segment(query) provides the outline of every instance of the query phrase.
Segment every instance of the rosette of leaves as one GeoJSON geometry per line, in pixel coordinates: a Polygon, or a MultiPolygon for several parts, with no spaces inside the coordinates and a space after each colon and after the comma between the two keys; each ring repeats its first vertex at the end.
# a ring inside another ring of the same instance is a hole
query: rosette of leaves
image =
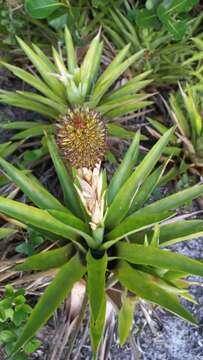
{"type": "Polygon", "coordinates": [[[184,59],[191,58],[194,50],[194,45],[190,39],[198,27],[201,20],[202,15],[190,21],[187,27],[187,32],[183,38],[183,39],[177,42],[173,41],[170,34],[163,27],[154,29],[149,26],[145,26],[141,27],[136,24],[130,14],[130,9],[122,11],[118,9],[114,9],[109,11],[108,17],[102,18],[101,22],[107,35],[116,47],[116,49],[122,49],[126,42],[131,44],[131,48],[129,50],[129,54],[144,49],[144,61],[137,62],[132,66],[136,73],[140,71],[152,70],[154,81],[158,84],[163,86],[167,84],[173,84],[182,79],[187,79],[192,77],[193,68],[191,62],[184,62],[184,59]],[[182,65],[180,68],[180,62],[182,65]]]}
{"type": "MultiPolygon", "coordinates": [[[[172,120],[177,126],[171,145],[173,144],[172,148],[167,150],[169,154],[175,153],[179,156],[183,153],[185,162],[188,163],[189,168],[197,173],[202,174],[203,160],[203,117],[202,113],[203,105],[200,93],[191,85],[187,84],[184,90],[180,85],[179,87],[179,91],[171,95],[169,101],[171,107],[167,107],[172,120]]],[[[150,122],[157,131],[161,134],[163,134],[167,131],[167,127],[163,124],[155,120],[150,120],[150,122]]]]}
{"type": "Polygon", "coordinates": [[[108,185],[105,172],[96,165],[93,170],[85,168],[72,169],[73,176],[67,170],[60,156],[53,135],[47,135],[47,143],[65,199],[59,202],[32,174],[25,175],[18,168],[1,158],[0,165],[5,174],[24,192],[33,204],[28,205],[8,198],[0,197],[0,211],[8,216],[18,220],[36,230],[52,242],[57,240],[57,248],[31,256],[24,263],[17,265],[16,270],[38,272],[49,269],[57,269],[56,275],[39,300],[13,349],[13,353],[19,351],[49,319],[55,310],[70,293],[74,284],[82,279],[87,285],[87,295],[91,313],[90,329],[93,353],[95,354],[101,341],[104,327],[107,300],[110,296],[112,302],[116,302],[115,297],[119,298],[119,331],[121,345],[126,341],[132,324],[134,303],[139,297],[152,302],[195,324],[197,320],[178,302],[181,297],[194,302],[188,291],[189,284],[184,278],[189,274],[203,276],[203,263],[162,248],[165,246],[202,235],[203,231],[203,220],[186,220],[175,217],[177,209],[186,202],[196,198],[203,193],[203,184],[196,185],[185,190],[150,203],[148,201],[163,174],[166,164],[156,167],[162,153],[170,140],[174,130],[170,128],[153,147],[140,163],[136,166],[139,150],[140,133],[136,134],[127,152],[108,185]],[[92,192],[97,195],[95,211],[92,215],[92,192]]]}
{"type": "MultiPolygon", "coordinates": [[[[2,125],[3,128],[10,129],[18,129],[22,130],[13,136],[12,140],[21,140],[38,136],[42,136],[45,130],[50,133],[54,130],[56,121],[61,117],[67,115],[68,109],[72,109],[77,105],[85,106],[98,112],[108,121],[107,130],[110,135],[131,138],[133,133],[115,122],[116,118],[123,117],[128,114],[144,108],[152,103],[148,98],[150,96],[141,90],[152,81],[146,78],[150,75],[150,71],[144,72],[127,80],[127,75],[125,83],[119,85],[118,81],[123,74],[128,70],[130,66],[143,57],[143,50],[140,51],[133,55],[128,57],[128,52],[131,45],[126,45],[116,56],[103,72],[101,70],[101,64],[103,44],[100,40],[100,33],[92,41],[81,64],[78,63],[75,49],[73,43],[72,37],[67,27],[65,30],[65,41],[66,45],[64,50],[67,55],[67,65],[64,61],[62,51],[58,51],[53,47],[53,62],[36,45],[28,46],[23,40],[18,39],[19,44],[31,62],[33,66],[32,72],[27,71],[13,65],[6,63],[1,63],[15,75],[26,83],[30,85],[38,91],[36,93],[29,91],[0,91],[0,102],[30,110],[35,111],[50,119],[51,124],[40,122],[14,122],[2,125]]],[[[43,145],[40,152],[44,153],[43,145]]]]}

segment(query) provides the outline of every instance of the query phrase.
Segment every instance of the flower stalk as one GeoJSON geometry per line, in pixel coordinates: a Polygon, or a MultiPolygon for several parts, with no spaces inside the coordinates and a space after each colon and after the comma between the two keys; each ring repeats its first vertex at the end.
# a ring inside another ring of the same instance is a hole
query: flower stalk
{"type": "MultiPolygon", "coordinates": [[[[78,169],[77,173],[77,177],[80,187],[76,186],[77,191],[86,210],[91,219],[90,224],[91,229],[95,232],[99,227],[101,229],[104,216],[105,193],[103,190],[103,185],[101,169],[101,161],[95,165],[93,170],[86,168],[82,168],[78,169]]],[[[95,235],[98,234],[96,231],[95,235]]],[[[101,237],[101,233],[99,237],[101,237]]]]}

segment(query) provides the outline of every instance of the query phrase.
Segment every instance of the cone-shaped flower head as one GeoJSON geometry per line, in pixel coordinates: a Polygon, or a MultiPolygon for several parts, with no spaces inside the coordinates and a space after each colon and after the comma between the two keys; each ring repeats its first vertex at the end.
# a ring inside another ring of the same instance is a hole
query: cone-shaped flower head
{"type": "Polygon", "coordinates": [[[72,110],[69,110],[65,116],[60,117],[60,121],[58,125],[57,140],[59,148],[65,160],[69,161],[72,166],[76,168],[82,168],[93,169],[97,163],[98,163],[103,159],[106,149],[106,131],[104,123],[101,118],[101,116],[97,112],[86,107],[76,107],[72,110]]]}

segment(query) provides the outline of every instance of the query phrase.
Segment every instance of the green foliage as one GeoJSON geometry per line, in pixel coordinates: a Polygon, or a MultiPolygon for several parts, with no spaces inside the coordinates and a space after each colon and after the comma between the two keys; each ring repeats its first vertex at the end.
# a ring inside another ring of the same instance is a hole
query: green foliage
{"type": "Polygon", "coordinates": [[[130,17],[134,19],[136,23],[139,27],[148,28],[156,28],[162,26],[171,34],[174,40],[178,41],[182,39],[186,32],[191,19],[191,18],[188,14],[193,7],[198,3],[198,0],[165,0],[163,1],[160,0],[156,1],[146,1],[145,8],[137,9],[132,9],[130,12],[130,17]]]}
{"type": "Polygon", "coordinates": [[[102,337],[105,320],[106,305],[105,282],[105,277],[106,275],[108,258],[105,253],[101,258],[96,258],[92,256],[91,252],[88,252],[87,257],[87,274],[88,278],[87,285],[87,289],[90,306],[91,312],[91,333],[93,349],[95,353],[102,337]]]}
{"type": "Polygon", "coordinates": [[[124,295],[122,301],[122,306],[119,312],[118,317],[118,328],[120,343],[121,347],[126,342],[129,335],[130,331],[131,330],[134,316],[135,300],[132,297],[124,295]]]}
{"type": "Polygon", "coordinates": [[[185,64],[192,64],[195,69],[193,73],[197,80],[194,85],[193,83],[193,88],[198,91],[200,91],[200,95],[201,94],[203,93],[203,68],[202,64],[203,56],[203,43],[202,32],[199,36],[195,37],[192,39],[195,45],[195,50],[192,56],[185,61],[185,64]]]}
{"type": "Polygon", "coordinates": [[[73,248],[71,244],[69,244],[57,249],[55,249],[44,254],[44,257],[42,254],[38,254],[28,257],[23,264],[20,264],[16,266],[16,270],[20,271],[37,270],[45,270],[59,267],[66,263],[71,257],[73,253],[73,248]]]}
{"type": "MultiPolygon", "coordinates": [[[[13,58],[12,53],[17,43],[16,40],[16,35],[25,37],[23,38],[29,40],[31,39],[42,44],[46,47],[48,42],[52,41],[53,42],[57,42],[55,31],[54,31],[43,24],[39,23],[39,20],[32,18],[25,12],[23,0],[0,0],[0,36],[1,42],[0,46],[1,50],[1,58],[8,59],[13,58]]],[[[15,51],[15,60],[18,56],[15,51]]]]}
{"type": "Polygon", "coordinates": [[[17,352],[20,348],[30,340],[38,329],[40,327],[48,320],[56,308],[60,305],[71,290],[72,287],[76,281],[79,281],[84,274],[86,269],[81,263],[79,259],[79,255],[77,254],[71,258],[71,260],[63,265],[50,285],[46,288],[44,295],[40,299],[36,306],[32,312],[30,317],[14,347],[13,352],[17,352]]]}
{"type": "Polygon", "coordinates": [[[112,42],[116,49],[121,49],[126,43],[130,43],[131,47],[129,53],[138,51],[144,49],[143,60],[135,63],[133,67],[136,73],[141,71],[152,70],[153,72],[153,79],[159,85],[164,86],[167,84],[173,84],[182,79],[188,79],[192,77],[193,73],[192,62],[184,62],[184,59],[192,58],[194,46],[190,39],[191,37],[196,31],[202,19],[202,14],[193,19],[187,20],[187,30],[182,39],[176,42],[173,39],[171,35],[164,26],[153,28],[151,22],[155,21],[157,24],[157,15],[146,16],[143,14],[154,12],[154,9],[149,10],[145,9],[139,10],[137,8],[132,11],[128,9],[122,11],[117,8],[109,11],[108,16],[105,16],[100,20],[108,37],[112,42]],[[138,23],[134,22],[135,14],[138,14],[137,19],[138,23]],[[142,24],[144,26],[138,26],[142,24]]]}
{"type": "MultiPolygon", "coordinates": [[[[1,161],[1,167],[9,176],[32,200],[35,206],[27,205],[11,199],[0,197],[0,211],[5,214],[24,223],[52,241],[50,235],[59,236],[58,240],[63,239],[63,246],[59,240],[55,249],[33,255],[23,263],[17,265],[15,270],[22,271],[44,271],[52,268],[57,271],[54,279],[47,288],[35,307],[13,349],[13,356],[22,348],[27,349],[28,344],[40,327],[44,325],[56,309],[70,293],[74,283],[82,279],[87,283],[87,296],[89,301],[91,317],[90,325],[91,331],[92,348],[95,355],[102,337],[105,321],[106,295],[107,285],[113,276],[124,290],[122,297],[122,307],[119,313],[119,332],[121,345],[126,341],[132,324],[134,303],[140,298],[162,306],[177,315],[195,324],[196,320],[179,302],[180,297],[194,301],[188,291],[188,282],[179,280],[190,274],[203,277],[203,263],[164,249],[162,246],[200,236],[203,232],[203,220],[191,220],[187,221],[176,219],[174,211],[179,207],[201,195],[203,191],[203,185],[197,185],[148,204],[150,198],[164,172],[165,166],[155,168],[156,164],[173,136],[174,129],[167,131],[164,135],[135,168],[139,150],[139,134],[136,134],[123,160],[119,166],[108,187],[104,176],[99,178],[103,180],[100,185],[105,196],[103,217],[97,225],[92,225],[93,220],[84,208],[80,219],[71,204],[73,193],[68,198],[65,186],[66,173],[63,168],[54,139],[51,135],[46,135],[52,159],[61,183],[64,196],[64,204],[55,198],[37,181],[37,198],[31,191],[37,180],[21,173],[14,165],[10,172],[10,164],[5,160],[1,161]],[[133,299],[128,299],[128,290],[134,295],[133,299]],[[179,278],[172,277],[172,273],[180,273],[179,278]],[[126,327],[124,323],[126,316],[126,327]]],[[[82,187],[75,199],[79,207],[78,198],[82,199],[82,187]]],[[[77,178],[73,175],[72,184],[78,188],[77,178]]]]}
{"type": "Polygon", "coordinates": [[[36,351],[42,343],[38,339],[32,338],[24,347],[23,345],[22,351],[17,353],[13,356],[10,355],[13,351],[15,343],[22,332],[24,325],[28,318],[32,310],[32,308],[26,303],[26,299],[24,293],[24,289],[14,290],[11,285],[6,285],[5,288],[4,297],[0,301],[0,344],[2,345],[5,352],[11,360],[28,360],[29,354],[36,351]]]}
{"type": "Polygon", "coordinates": [[[169,284],[168,284],[157,276],[151,274],[134,268],[128,262],[120,261],[118,269],[118,278],[121,283],[129,290],[141,297],[156,304],[160,305],[179,316],[195,324],[196,324],[196,321],[192,315],[180,304],[178,300],[177,295],[181,295],[181,290],[175,288],[169,284]]]}
{"type": "Polygon", "coordinates": [[[22,1],[16,1],[13,5],[9,4],[9,0],[7,3],[3,0],[1,0],[0,3],[0,25],[1,35],[4,34],[3,38],[0,40],[2,41],[1,48],[3,48],[8,45],[13,45],[16,43],[15,38],[16,33],[21,33],[22,29],[26,29],[28,26],[25,19],[19,11],[13,11],[13,8],[21,5],[22,1]]]}
{"type": "Polygon", "coordinates": [[[25,8],[29,15],[37,19],[42,19],[46,18],[52,14],[54,12],[59,9],[60,9],[61,6],[63,6],[62,2],[54,0],[26,0],[25,3],[25,8]]]}
{"type": "MultiPolygon", "coordinates": [[[[178,155],[183,152],[185,159],[189,161],[196,166],[197,170],[199,169],[200,173],[203,166],[203,150],[202,146],[203,136],[203,129],[202,114],[203,104],[201,98],[201,93],[189,83],[187,83],[184,90],[179,84],[179,91],[170,95],[169,104],[170,102],[170,109],[168,106],[168,110],[175,125],[177,125],[176,136],[173,140],[173,148],[167,152],[169,154],[173,154],[175,149],[178,155]]],[[[150,122],[155,129],[160,133],[163,134],[167,131],[167,127],[154,120],[150,120],[150,122]]]]}
{"type": "MultiPolygon", "coordinates": [[[[85,0],[75,1],[69,0],[71,1],[55,0],[41,0],[43,1],[35,0],[25,0],[25,8],[28,14],[32,17],[38,19],[47,19],[50,25],[54,24],[54,20],[58,18],[58,22],[64,25],[62,19],[62,15],[66,20],[71,18],[72,13],[72,21],[74,18],[77,22],[77,17],[78,13],[83,13],[86,15],[90,14],[92,9],[93,13],[97,9],[102,10],[100,11],[105,11],[107,6],[111,4],[111,5],[115,5],[119,6],[122,2],[121,0],[85,0]]],[[[69,21],[69,23],[72,27],[73,23],[69,21]]]]}
{"type": "Polygon", "coordinates": [[[36,231],[30,228],[27,229],[27,236],[28,234],[27,240],[17,245],[15,249],[17,251],[15,252],[21,253],[28,256],[34,255],[35,251],[36,253],[36,248],[44,242],[44,238],[36,231]]]}
{"type": "Polygon", "coordinates": [[[150,151],[136,169],[138,171],[131,171],[131,174],[120,189],[116,194],[108,211],[106,222],[108,227],[111,228],[120,223],[120,222],[128,213],[133,202],[133,199],[137,192],[141,183],[143,183],[155,166],[157,162],[160,158],[161,152],[162,154],[163,149],[168,142],[173,131],[171,128],[161,139],[150,151]]]}

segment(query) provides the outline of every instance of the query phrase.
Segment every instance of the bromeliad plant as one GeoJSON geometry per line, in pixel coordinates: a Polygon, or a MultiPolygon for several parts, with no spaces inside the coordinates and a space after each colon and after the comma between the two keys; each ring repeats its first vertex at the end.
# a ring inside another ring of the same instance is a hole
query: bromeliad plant
{"type": "Polygon", "coordinates": [[[203,232],[203,221],[176,219],[174,210],[203,193],[203,185],[197,185],[149,204],[147,202],[162,176],[166,164],[155,167],[170,139],[174,130],[170,129],[153,147],[142,161],[135,167],[138,156],[140,133],[136,134],[125,156],[108,185],[105,171],[101,169],[101,161],[105,151],[104,126],[94,112],[88,112],[89,119],[86,123],[86,112],[81,110],[71,115],[65,124],[61,125],[57,134],[58,147],[52,135],[46,135],[48,148],[64,195],[63,202],[57,199],[32,175],[27,175],[4,159],[0,158],[0,165],[5,174],[29,197],[34,205],[28,205],[8,198],[0,197],[0,212],[31,227],[51,241],[57,241],[58,245],[56,249],[34,255],[15,268],[19,271],[40,271],[57,268],[57,274],[39,300],[14,348],[13,353],[19,351],[47,321],[56,309],[70,293],[74,284],[82,279],[86,282],[86,288],[90,309],[91,322],[90,322],[92,346],[95,355],[101,340],[105,322],[106,305],[108,297],[118,304],[122,304],[119,310],[119,331],[121,344],[125,343],[133,321],[126,322],[125,313],[132,320],[133,305],[139,297],[162,306],[173,313],[195,324],[197,320],[179,303],[179,296],[194,302],[188,291],[188,283],[184,278],[189,274],[203,276],[203,263],[159,247],[200,236],[203,232]],[[61,157],[60,152],[69,166],[69,173],[61,157]],[[101,151],[100,155],[97,150],[97,143],[101,151]],[[83,155],[84,144],[87,150],[83,155]],[[118,303],[115,299],[115,294],[119,299],[118,303]],[[78,147],[74,146],[77,139],[78,147]]]}
{"type": "Polygon", "coordinates": [[[112,135],[132,138],[132,132],[128,131],[121,126],[115,123],[116,119],[135,111],[144,108],[152,103],[146,99],[150,96],[140,91],[152,81],[147,78],[150,72],[149,70],[127,80],[130,74],[126,75],[126,82],[119,86],[118,81],[120,77],[128,70],[130,66],[143,56],[143,49],[130,57],[127,56],[130,45],[125,46],[117,55],[104,71],[101,73],[101,64],[103,45],[99,34],[93,39],[81,64],[78,63],[77,56],[69,30],[66,27],[65,32],[66,54],[53,48],[53,62],[36,45],[28,46],[23,40],[18,39],[19,44],[33,65],[34,69],[30,72],[4,62],[1,63],[15,75],[26,83],[30,85],[37,90],[37,93],[26,91],[0,91],[0,102],[38,112],[51,120],[52,124],[33,122],[16,122],[2,126],[7,129],[18,129],[22,130],[13,137],[14,141],[42,135],[45,129],[48,133],[54,131],[56,121],[63,121],[69,111],[73,110],[75,106],[82,106],[98,112],[106,119],[108,132],[112,135]],[[67,55],[67,65],[63,58],[67,55]]]}
{"type": "MultiPolygon", "coordinates": [[[[176,134],[173,138],[173,146],[171,151],[179,154],[183,151],[184,158],[189,164],[190,169],[202,174],[203,162],[203,122],[202,113],[203,105],[200,94],[194,89],[192,85],[187,84],[184,90],[180,85],[179,88],[179,93],[171,94],[169,102],[170,104],[170,108],[167,106],[173,122],[177,125],[176,134]]],[[[157,131],[163,135],[167,130],[167,127],[154,120],[150,120],[150,122],[157,131]]]]}

